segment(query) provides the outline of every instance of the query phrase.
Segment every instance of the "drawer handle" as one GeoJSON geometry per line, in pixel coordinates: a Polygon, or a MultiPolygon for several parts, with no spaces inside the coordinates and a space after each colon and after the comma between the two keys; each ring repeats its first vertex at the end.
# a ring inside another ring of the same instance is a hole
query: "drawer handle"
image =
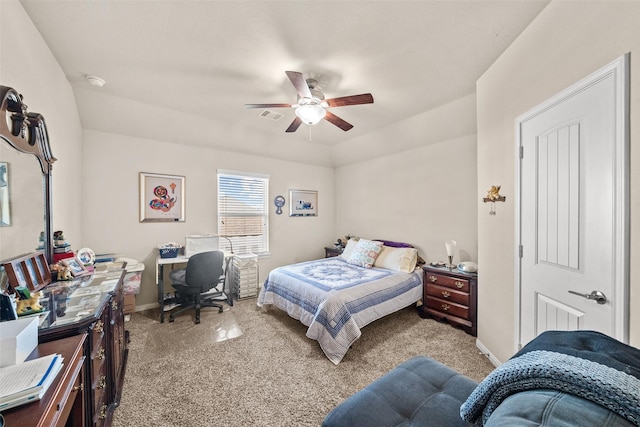
{"type": "Polygon", "coordinates": [[[460,289],[464,286],[464,282],[459,281],[455,281],[455,283],[454,283],[457,288],[460,289]]]}
{"type": "Polygon", "coordinates": [[[84,386],[82,382],[80,385],[79,383],[79,385],[72,388],[72,392],[82,391],[84,390],[84,386]]]}
{"type": "Polygon", "coordinates": [[[99,419],[103,420],[106,419],[107,413],[107,405],[105,404],[104,403],[101,407],[99,417],[99,419]]]}
{"type": "Polygon", "coordinates": [[[105,357],[105,350],[104,348],[100,348],[97,353],[96,358],[99,360],[103,360],[105,357]]]}
{"type": "Polygon", "coordinates": [[[105,388],[106,384],[106,376],[102,375],[104,376],[101,376],[99,382],[97,386],[97,389],[101,389],[105,388]]]}
{"type": "Polygon", "coordinates": [[[450,308],[451,307],[447,304],[442,304],[441,306],[444,311],[448,311],[450,308]]]}
{"type": "Polygon", "coordinates": [[[450,293],[446,291],[442,291],[441,293],[444,298],[448,298],[450,297],[450,293]]]}
{"type": "Polygon", "coordinates": [[[98,320],[95,325],[94,327],[94,331],[98,333],[102,333],[103,331],[103,325],[104,327],[102,320],[98,320]]]}
{"type": "Polygon", "coordinates": [[[435,283],[437,280],[437,276],[431,275],[430,277],[429,275],[429,280],[433,283],[435,283]]]}

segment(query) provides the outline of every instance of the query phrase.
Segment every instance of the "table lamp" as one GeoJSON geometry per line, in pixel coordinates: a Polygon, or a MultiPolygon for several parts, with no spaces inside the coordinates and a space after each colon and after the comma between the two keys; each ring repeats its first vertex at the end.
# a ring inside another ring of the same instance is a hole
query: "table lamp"
{"type": "Polygon", "coordinates": [[[449,240],[445,242],[446,249],[449,261],[449,262],[447,266],[450,270],[452,270],[454,266],[452,262],[455,249],[457,244],[455,240],[449,240]]]}

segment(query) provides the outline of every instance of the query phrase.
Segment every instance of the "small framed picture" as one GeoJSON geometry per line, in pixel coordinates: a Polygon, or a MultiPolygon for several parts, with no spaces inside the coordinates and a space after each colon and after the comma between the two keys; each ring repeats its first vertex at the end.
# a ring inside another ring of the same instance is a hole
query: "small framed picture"
{"type": "Polygon", "coordinates": [[[318,191],[302,190],[290,190],[289,199],[290,197],[290,217],[318,216],[318,191]]]}
{"type": "Polygon", "coordinates": [[[75,277],[81,276],[89,273],[89,271],[75,258],[68,258],[63,260],[63,263],[70,268],[71,274],[75,277]]]}
{"type": "Polygon", "coordinates": [[[139,176],[140,194],[140,222],[185,222],[185,177],[181,176],[140,172],[139,176]]]}

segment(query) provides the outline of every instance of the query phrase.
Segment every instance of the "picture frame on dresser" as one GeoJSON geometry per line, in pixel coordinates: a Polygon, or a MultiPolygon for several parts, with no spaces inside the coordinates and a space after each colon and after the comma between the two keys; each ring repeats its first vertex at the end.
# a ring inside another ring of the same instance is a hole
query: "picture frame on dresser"
{"type": "Polygon", "coordinates": [[[32,292],[36,292],[52,282],[52,278],[48,263],[47,263],[44,252],[35,252],[4,261],[2,265],[7,276],[9,289],[11,291],[20,286],[26,286],[32,292]]]}
{"type": "Polygon", "coordinates": [[[140,210],[140,222],[185,222],[185,176],[141,172],[139,174],[140,210]]]}
{"type": "Polygon", "coordinates": [[[90,273],[78,259],[74,258],[66,258],[61,261],[70,269],[72,276],[77,277],[85,275],[90,273]]]}

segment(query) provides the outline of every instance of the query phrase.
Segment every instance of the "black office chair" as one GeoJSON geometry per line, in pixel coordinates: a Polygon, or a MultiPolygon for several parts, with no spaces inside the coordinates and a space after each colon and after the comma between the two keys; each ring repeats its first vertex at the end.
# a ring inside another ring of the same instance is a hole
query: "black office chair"
{"type": "Polygon", "coordinates": [[[189,258],[186,268],[171,271],[169,275],[172,285],[176,291],[177,297],[180,304],[178,310],[170,314],[169,321],[173,322],[176,315],[195,307],[195,323],[200,324],[200,307],[217,307],[219,312],[223,313],[223,306],[213,301],[218,297],[224,297],[225,275],[223,270],[224,256],[223,251],[210,251],[196,254],[189,258]],[[201,300],[203,292],[206,293],[205,298],[201,300]],[[212,289],[216,290],[209,293],[212,289]]]}

